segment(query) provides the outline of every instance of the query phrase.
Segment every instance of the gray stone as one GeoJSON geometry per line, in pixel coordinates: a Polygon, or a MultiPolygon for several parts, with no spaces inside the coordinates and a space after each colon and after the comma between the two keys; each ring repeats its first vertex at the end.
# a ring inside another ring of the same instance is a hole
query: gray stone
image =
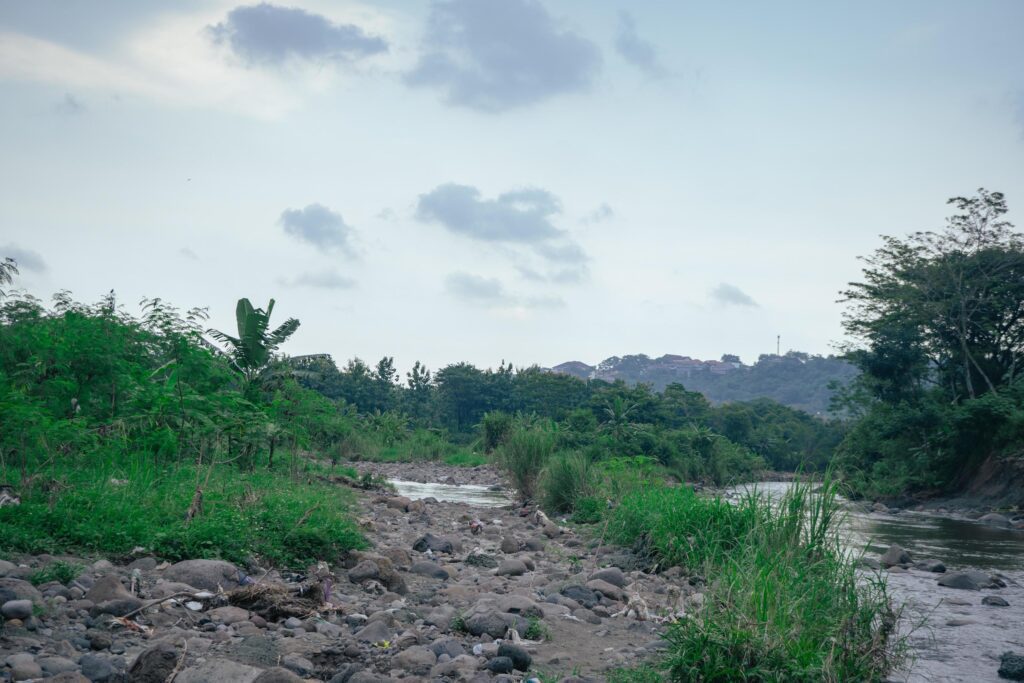
{"type": "Polygon", "coordinates": [[[1020,681],[1024,681],[1024,655],[1020,655],[1010,652],[1004,652],[1001,657],[1000,666],[998,670],[998,675],[1004,679],[1020,681]]]}
{"type": "Polygon", "coordinates": [[[938,580],[938,585],[951,588],[970,590],[978,590],[996,585],[991,576],[983,572],[976,570],[965,570],[967,571],[954,572],[946,574],[938,580]]]}
{"type": "Polygon", "coordinates": [[[392,666],[399,668],[414,674],[427,674],[436,662],[436,656],[433,651],[425,647],[416,645],[408,648],[393,657],[391,661],[392,666]]]}
{"type": "Polygon", "coordinates": [[[989,513],[979,518],[977,521],[994,526],[1009,527],[1012,525],[1008,517],[998,513],[989,513]]]}
{"type": "Polygon", "coordinates": [[[381,575],[379,565],[371,560],[364,560],[348,571],[348,577],[351,582],[357,584],[367,580],[378,580],[381,575]]]}
{"type": "Polygon", "coordinates": [[[486,633],[493,638],[499,638],[504,637],[508,627],[506,620],[500,613],[494,612],[488,612],[486,613],[479,613],[471,615],[465,622],[466,628],[470,634],[478,637],[486,633]]]}
{"type": "Polygon", "coordinates": [[[511,673],[514,669],[514,665],[511,658],[504,656],[497,656],[488,661],[485,667],[487,670],[493,673],[504,674],[511,673]]]}
{"type": "Polygon", "coordinates": [[[189,667],[180,672],[175,679],[175,683],[252,683],[263,672],[259,669],[224,659],[211,659],[195,666],[189,667]]]}
{"type": "Polygon", "coordinates": [[[228,625],[248,621],[250,616],[250,612],[242,608],[231,606],[225,606],[212,609],[207,612],[207,616],[215,623],[228,625]]]}
{"type": "Polygon", "coordinates": [[[278,667],[263,671],[254,681],[254,683],[302,683],[304,680],[294,673],[286,669],[278,667]]]}
{"type": "Polygon", "coordinates": [[[991,606],[1004,607],[1009,607],[1009,603],[1003,598],[999,596],[992,595],[986,596],[981,600],[983,605],[991,606]]]}
{"type": "Polygon", "coordinates": [[[51,676],[66,672],[78,672],[78,665],[73,661],[65,657],[57,656],[41,656],[36,661],[45,673],[51,676]]]}
{"type": "Polygon", "coordinates": [[[18,681],[37,679],[42,677],[43,673],[41,666],[37,663],[31,654],[23,653],[9,656],[5,661],[8,667],[10,667],[12,679],[18,681]]]}
{"type": "Polygon", "coordinates": [[[601,580],[620,588],[625,587],[625,577],[621,569],[617,567],[608,567],[596,571],[591,574],[589,580],[601,580]]]}
{"type": "Polygon", "coordinates": [[[448,579],[449,575],[441,566],[435,563],[427,561],[419,561],[412,564],[409,572],[416,574],[442,580],[448,579]]]}
{"type": "Polygon", "coordinates": [[[441,552],[449,554],[454,554],[454,547],[451,541],[434,535],[429,532],[415,541],[412,547],[414,551],[421,552],[425,552],[429,550],[433,552],[441,552]]]}
{"type": "Polygon", "coordinates": [[[177,665],[180,655],[177,649],[171,643],[160,643],[143,651],[138,656],[129,669],[129,679],[134,683],[165,683],[177,665]]]}
{"type": "Polygon", "coordinates": [[[364,628],[355,633],[355,638],[363,642],[374,643],[390,640],[393,634],[392,630],[382,621],[377,620],[369,622],[364,628]]]}
{"type": "Polygon", "coordinates": [[[360,666],[355,663],[351,662],[343,665],[332,677],[328,683],[349,683],[353,676],[360,671],[360,666]]]}
{"type": "Polygon", "coordinates": [[[25,599],[33,601],[38,601],[42,600],[42,596],[38,590],[29,582],[17,578],[9,577],[4,578],[0,578],[0,595],[8,596],[7,600],[16,599],[25,599]]]}
{"type": "Polygon", "coordinates": [[[82,656],[79,662],[81,673],[93,683],[111,680],[116,674],[115,668],[109,660],[97,655],[87,654],[82,656]]]}
{"type": "Polygon", "coordinates": [[[498,657],[507,657],[512,661],[514,669],[521,671],[528,671],[532,663],[532,658],[524,647],[514,643],[504,642],[498,647],[498,657]]]}
{"type": "Polygon", "coordinates": [[[518,552],[520,548],[520,544],[518,540],[510,536],[506,536],[502,538],[500,545],[500,549],[503,553],[510,554],[518,552]]]}
{"type": "Polygon", "coordinates": [[[283,657],[281,663],[287,669],[302,677],[308,677],[313,673],[315,666],[312,661],[296,653],[291,653],[283,657]]]}
{"type": "Polygon", "coordinates": [[[944,573],[946,570],[945,564],[940,561],[936,560],[926,560],[917,562],[913,568],[923,571],[938,573],[944,573]]]}
{"type": "Polygon", "coordinates": [[[600,579],[594,579],[587,582],[586,587],[587,588],[601,594],[610,599],[617,601],[621,601],[625,598],[623,592],[620,587],[615,586],[608,582],[600,579]]]}
{"type": "Polygon", "coordinates": [[[188,560],[177,563],[168,568],[164,573],[164,578],[170,581],[180,582],[198,589],[215,591],[221,588],[228,590],[239,586],[239,571],[234,565],[220,560],[203,560],[188,560]]]}
{"type": "Polygon", "coordinates": [[[0,614],[7,619],[19,619],[23,620],[32,617],[33,605],[31,600],[23,600],[15,599],[4,603],[0,609],[0,614]]]}
{"type": "Polygon", "coordinates": [[[884,567],[891,567],[912,564],[911,556],[900,546],[896,544],[892,544],[884,554],[880,558],[880,564],[884,567]]]}
{"type": "Polygon", "coordinates": [[[565,587],[560,591],[561,595],[571,599],[589,609],[599,602],[597,594],[590,589],[579,585],[573,584],[565,587]]]}
{"type": "Polygon", "coordinates": [[[498,576],[520,576],[526,573],[527,568],[524,562],[518,559],[506,559],[501,562],[496,572],[498,576]]]}

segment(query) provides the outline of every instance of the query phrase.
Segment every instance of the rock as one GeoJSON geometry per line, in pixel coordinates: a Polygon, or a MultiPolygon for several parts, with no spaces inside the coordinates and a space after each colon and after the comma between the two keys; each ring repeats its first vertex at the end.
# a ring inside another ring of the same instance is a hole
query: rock
{"type": "Polygon", "coordinates": [[[17,568],[17,565],[14,564],[5,560],[0,560],[0,577],[4,577],[17,568]]]}
{"type": "Polygon", "coordinates": [[[441,552],[452,555],[455,551],[452,542],[446,539],[428,533],[415,541],[412,547],[414,551],[423,553],[429,550],[433,552],[441,552]]]}
{"type": "Polygon", "coordinates": [[[534,552],[539,552],[544,550],[546,546],[545,540],[538,538],[529,538],[524,543],[524,548],[529,551],[534,552]]]}
{"type": "Polygon", "coordinates": [[[549,538],[554,538],[562,534],[561,528],[554,524],[549,522],[543,526],[543,534],[549,538]]]}
{"type": "Polygon", "coordinates": [[[201,560],[186,560],[173,565],[164,572],[164,577],[168,580],[184,583],[198,589],[216,591],[220,588],[227,590],[239,587],[239,571],[234,565],[220,560],[201,560]]]}
{"type": "Polygon", "coordinates": [[[625,587],[625,577],[621,569],[617,567],[608,567],[593,572],[589,577],[590,580],[601,580],[620,588],[625,587]]]}
{"type": "Polygon", "coordinates": [[[587,582],[586,587],[587,588],[601,594],[610,599],[617,601],[621,601],[625,598],[621,588],[617,587],[606,581],[599,579],[595,579],[587,582]]]}
{"type": "Polygon", "coordinates": [[[433,651],[425,647],[416,645],[406,649],[394,656],[391,661],[392,666],[399,668],[414,674],[427,674],[436,662],[437,658],[433,651]]]}
{"type": "Polygon", "coordinates": [[[45,673],[52,676],[67,672],[78,672],[78,665],[70,659],[60,656],[40,656],[36,661],[45,673]]]}
{"type": "Polygon", "coordinates": [[[94,683],[110,681],[114,676],[116,672],[114,666],[109,660],[97,655],[87,654],[82,656],[79,662],[82,675],[94,683]]]}
{"type": "Polygon", "coordinates": [[[542,618],[544,615],[542,608],[534,601],[524,596],[512,594],[500,598],[497,602],[497,607],[501,612],[510,614],[521,615],[525,617],[542,618]]]}
{"type": "Polygon", "coordinates": [[[384,503],[388,508],[404,512],[408,511],[409,506],[412,501],[408,498],[403,496],[395,496],[384,499],[384,503]]]}
{"type": "Polygon", "coordinates": [[[588,588],[574,584],[564,587],[560,592],[560,594],[573,600],[589,609],[598,603],[599,600],[596,593],[588,588]]]}
{"type": "Polygon", "coordinates": [[[429,625],[434,625],[446,630],[455,616],[456,612],[455,608],[448,605],[441,605],[429,612],[423,621],[429,625]]]}
{"type": "Polygon", "coordinates": [[[520,544],[518,540],[510,536],[506,536],[502,538],[500,545],[500,550],[506,554],[512,554],[517,553],[520,549],[520,544]]]}
{"type": "Polygon", "coordinates": [[[938,585],[951,588],[970,590],[978,590],[996,585],[991,576],[983,572],[976,570],[965,570],[967,571],[954,572],[946,574],[938,580],[938,585]]]}
{"type": "Polygon", "coordinates": [[[896,544],[892,544],[884,554],[880,558],[880,564],[884,567],[890,567],[911,564],[912,562],[911,556],[900,546],[896,544]]]}
{"type": "Polygon", "coordinates": [[[177,649],[169,643],[161,643],[142,651],[129,669],[129,679],[134,683],[165,683],[177,665],[180,655],[177,649]]]}
{"type": "Polygon", "coordinates": [[[1010,527],[1011,525],[1010,519],[1001,514],[995,513],[989,513],[979,518],[977,521],[993,526],[1010,527]]]}
{"type": "Polygon", "coordinates": [[[89,680],[77,672],[64,672],[47,679],[47,683],[89,683],[89,680]]]}
{"type": "Polygon", "coordinates": [[[415,574],[442,580],[447,580],[449,577],[448,573],[439,565],[433,562],[427,561],[420,561],[413,563],[409,571],[415,574]]]}
{"type": "Polygon", "coordinates": [[[392,630],[383,621],[377,620],[370,622],[355,634],[355,639],[365,642],[374,643],[391,640],[392,635],[392,630]]]}
{"type": "Polygon", "coordinates": [[[998,671],[998,675],[1002,678],[1010,680],[1024,681],[1024,655],[1020,655],[1010,652],[1006,652],[1002,654],[998,671]]]}
{"type": "Polygon", "coordinates": [[[498,576],[520,576],[526,573],[527,567],[523,561],[516,559],[506,559],[500,563],[496,572],[498,576]]]}
{"type": "Polygon", "coordinates": [[[530,668],[532,661],[531,657],[524,647],[517,644],[507,642],[503,642],[498,649],[498,657],[507,657],[512,661],[514,669],[525,672],[530,668]]]}
{"type": "Polygon", "coordinates": [[[212,609],[207,612],[207,616],[215,623],[229,625],[248,621],[251,615],[249,611],[240,607],[230,606],[225,606],[212,609]]]}
{"type": "Polygon", "coordinates": [[[224,659],[212,659],[191,667],[186,668],[174,679],[174,683],[251,683],[262,674],[260,669],[224,659]]]}
{"type": "Polygon", "coordinates": [[[367,580],[378,580],[380,577],[380,569],[379,565],[371,560],[365,560],[360,562],[354,567],[348,571],[348,577],[351,582],[357,584],[367,580]]]}
{"type": "Polygon", "coordinates": [[[875,502],[870,509],[872,512],[881,513],[888,513],[891,511],[887,506],[880,502],[875,502]]]}
{"type": "Polygon", "coordinates": [[[328,683],[349,683],[355,674],[360,670],[360,666],[358,664],[350,662],[351,663],[344,664],[332,677],[328,683]]]}
{"type": "Polygon", "coordinates": [[[496,568],[499,564],[498,559],[494,556],[479,552],[468,555],[464,561],[465,565],[483,568],[496,568]]]}
{"type": "Polygon", "coordinates": [[[294,673],[286,669],[280,667],[277,667],[263,671],[252,683],[303,683],[303,679],[294,673]]]}
{"type": "Polygon", "coordinates": [[[31,600],[22,600],[16,599],[5,602],[0,608],[0,613],[6,619],[19,619],[23,620],[32,616],[33,608],[33,604],[31,600]]]}
{"type": "Polygon", "coordinates": [[[8,596],[7,600],[19,599],[30,600],[34,602],[42,600],[42,595],[30,582],[8,576],[7,578],[0,578],[0,595],[8,596]]]}
{"type": "Polygon", "coordinates": [[[21,681],[41,678],[43,674],[42,668],[31,654],[25,653],[8,656],[5,661],[10,668],[13,681],[21,681]]]}
{"type": "Polygon", "coordinates": [[[945,566],[941,561],[935,560],[926,560],[917,562],[913,568],[923,571],[938,573],[943,573],[947,570],[945,566]]]}
{"type": "Polygon", "coordinates": [[[1004,607],[1009,607],[1009,603],[1003,598],[999,596],[992,595],[986,596],[981,600],[983,605],[991,606],[1004,607]]]}
{"type": "Polygon", "coordinates": [[[859,561],[860,565],[870,569],[876,570],[880,570],[881,566],[880,562],[876,559],[871,557],[862,556],[859,561]]]}
{"type": "Polygon", "coordinates": [[[502,674],[512,673],[514,666],[512,659],[505,656],[498,656],[489,660],[485,666],[485,669],[493,673],[502,674]]]}
{"type": "Polygon", "coordinates": [[[465,620],[466,629],[470,634],[478,637],[484,634],[490,635],[493,638],[503,638],[507,630],[507,623],[500,613],[496,612],[475,613],[465,620]]]}
{"type": "Polygon", "coordinates": [[[280,662],[285,668],[304,678],[310,676],[316,668],[313,662],[299,654],[295,653],[285,655],[280,662]]]}

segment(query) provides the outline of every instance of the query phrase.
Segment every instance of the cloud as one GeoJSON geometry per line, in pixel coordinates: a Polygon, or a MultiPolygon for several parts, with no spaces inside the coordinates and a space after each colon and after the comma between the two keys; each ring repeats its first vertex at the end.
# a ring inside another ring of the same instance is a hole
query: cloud
{"type": "Polygon", "coordinates": [[[356,255],[351,243],[354,229],[346,224],[340,213],[335,212],[320,204],[314,202],[303,209],[287,209],[281,214],[279,221],[285,232],[299,240],[313,245],[322,250],[340,252],[353,259],[356,255]]]}
{"type": "Polygon", "coordinates": [[[729,306],[734,305],[752,307],[759,307],[753,298],[734,285],[722,282],[710,292],[711,299],[722,306],[729,306]]]}
{"type": "Polygon", "coordinates": [[[610,205],[606,203],[602,203],[601,205],[581,219],[581,222],[588,225],[602,222],[611,218],[614,216],[614,211],[610,205]]]}
{"type": "Polygon", "coordinates": [[[535,282],[539,282],[559,284],[577,284],[583,281],[586,277],[588,273],[588,269],[584,266],[565,268],[544,273],[528,266],[518,265],[516,269],[524,280],[535,282]]]}
{"type": "Polygon", "coordinates": [[[86,111],[86,107],[80,100],[70,93],[65,93],[64,97],[55,105],[55,111],[60,114],[72,116],[81,114],[86,111]]]}
{"type": "Polygon", "coordinates": [[[545,243],[536,245],[534,248],[537,253],[549,261],[560,263],[569,263],[578,264],[586,262],[589,259],[583,249],[576,242],[563,242],[565,243],[554,245],[545,243]]]}
{"type": "Polygon", "coordinates": [[[550,221],[551,217],[561,211],[561,204],[553,194],[541,189],[527,189],[504,193],[493,199],[482,200],[480,191],[474,187],[449,183],[437,187],[430,192],[419,197],[416,213],[417,219],[426,222],[438,222],[451,231],[484,241],[534,243],[561,237],[563,232],[555,228],[550,221]]]}
{"type": "Polygon", "coordinates": [[[262,3],[256,5],[236,7],[229,12],[225,21],[207,28],[217,43],[228,45],[235,54],[250,65],[281,65],[293,59],[351,61],[388,51],[388,44],[384,39],[366,34],[360,27],[350,24],[336,24],[324,16],[301,9],[262,3]]]}
{"type": "Polygon", "coordinates": [[[184,258],[191,260],[198,261],[199,257],[193,250],[187,247],[183,247],[178,250],[178,254],[184,258]]]}
{"type": "Polygon", "coordinates": [[[495,278],[488,278],[464,272],[456,272],[448,275],[445,280],[445,288],[448,293],[458,299],[472,303],[490,305],[509,303],[510,300],[501,282],[495,278]]]}
{"type": "Polygon", "coordinates": [[[423,51],[418,62],[405,77],[407,85],[437,88],[443,92],[446,103],[492,113],[537,103],[558,95],[587,89],[601,69],[601,55],[595,44],[560,25],[537,0],[434,0],[427,23],[423,51]]]}
{"type": "Polygon", "coordinates": [[[309,287],[335,290],[350,289],[356,286],[356,281],[352,279],[347,278],[332,270],[328,270],[315,273],[304,273],[291,280],[284,280],[283,283],[289,286],[309,287]]]}
{"type": "Polygon", "coordinates": [[[47,271],[47,265],[39,253],[34,251],[20,247],[12,243],[8,244],[0,248],[0,259],[7,258],[13,258],[17,263],[18,269],[41,273],[47,271]]]}
{"type": "Polygon", "coordinates": [[[618,53],[628,62],[651,77],[658,78],[666,76],[668,71],[661,63],[656,47],[638,35],[634,19],[627,11],[623,10],[619,14],[618,29],[615,46],[618,53]]]}

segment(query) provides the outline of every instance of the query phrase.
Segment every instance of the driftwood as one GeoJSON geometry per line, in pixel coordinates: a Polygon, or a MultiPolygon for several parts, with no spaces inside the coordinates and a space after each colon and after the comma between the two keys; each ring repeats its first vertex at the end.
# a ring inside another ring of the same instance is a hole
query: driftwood
{"type": "Polygon", "coordinates": [[[324,603],[323,589],[319,583],[303,584],[293,588],[276,584],[258,584],[239,588],[226,593],[229,604],[249,610],[269,621],[277,621],[288,617],[305,618],[319,611],[324,603]]]}

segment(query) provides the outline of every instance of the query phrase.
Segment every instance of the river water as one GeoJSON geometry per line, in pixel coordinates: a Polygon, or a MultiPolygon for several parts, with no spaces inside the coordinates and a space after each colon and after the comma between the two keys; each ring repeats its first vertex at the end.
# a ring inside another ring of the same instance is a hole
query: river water
{"type": "MultiPolygon", "coordinates": [[[[903,605],[903,630],[908,637],[913,660],[890,680],[908,683],[998,683],[999,656],[1006,651],[1024,652],[1024,532],[986,525],[963,519],[913,512],[894,514],[864,512],[859,506],[849,505],[841,533],[850,550],[875,557],[893,544],[898,544],[908,551],[915,562],[931,558],[942,561],[949,571],[977,569],[1001,574],[1009,585],[1004,589],[975,591],[938,587],[939,574],[912,570],[903,573],[882,572],[895,605],[903,605]],[[1002,596],[1011,606],[998,607],[981,604],[986,594],[1002,596]]],[[[512,502],[507,494],[484,486],[431,484],[392,480],[399,494],[413,499],[429,497],[481,507],[500,507],[512,502]]],[[[775,482],[757,483],[757,489],[771,496],[780,495],[790,484],[775,482]]],[[[726,492],[727,497],[738,495],[745,487],[726,492]]]]}

